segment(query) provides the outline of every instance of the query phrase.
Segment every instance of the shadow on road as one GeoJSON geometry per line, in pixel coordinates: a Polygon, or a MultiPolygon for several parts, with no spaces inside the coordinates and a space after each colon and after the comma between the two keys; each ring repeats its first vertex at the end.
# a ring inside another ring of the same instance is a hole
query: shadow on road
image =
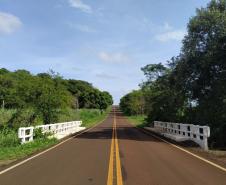
{"type": "MultiPolygon", "coordinates": [[[[117,138],[121,140],[130,140],[141,141],[158,142],[162,142],[162,141],[155,138],[142,132],[129,123],[127,119],[123,115],[120,111],[115,111],[115,116],[116,114],[117,120],[117,138]]],[[[98,126],[94,128],[89,131],[82,134],[78,136],[76,136],[76,139],[112,139],[112,128],[114,117],[114,113],[112,112],[111,112],[106,120],[98,126]]]]}

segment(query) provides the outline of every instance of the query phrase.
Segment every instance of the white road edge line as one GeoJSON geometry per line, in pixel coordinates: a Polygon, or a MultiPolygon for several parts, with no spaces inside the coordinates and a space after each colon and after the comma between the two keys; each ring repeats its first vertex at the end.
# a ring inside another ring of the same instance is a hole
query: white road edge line
{"type": "Polygon", "coordinates": [[[151,134],[151,132],[146,130],[144,130],[154,137],[165,142],[166,143],[184,152],[193,156],[194,157],[199,159],[217,168],[225,172],[226,172],[226,168],[223,167],[217,164],[215,164],[215,163],[208,160],[193,153],[185,149],[180,147],[165,140],[155,135],[151,134]]]}
{"type": "Polygon", "coordinates": [[[94,128],[104,121],[104,120],[94,126],[90,128],[86,129],[88,130],[83,131],[80,133],[70,137],[70,138],[67,139],[63,141],[58,144],[53,146],[53,147],[47,149],[35,155],[20,162],[10,167],[5,169],[6,170],[0,171],[0,175],[1,175],[21,165],[41,155],[59,146],[72,139],[80,135],[84,133],[89,131],[90,130],[94,128]]]}

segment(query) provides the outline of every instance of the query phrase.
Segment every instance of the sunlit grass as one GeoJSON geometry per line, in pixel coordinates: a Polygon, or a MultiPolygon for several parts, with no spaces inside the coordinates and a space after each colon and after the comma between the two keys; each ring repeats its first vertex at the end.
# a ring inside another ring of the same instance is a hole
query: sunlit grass
{"type": "Polygon", "coordinates": [[[148,123],[146,121],[147,116],[145,115],[134,115],[132,116],[127,116],[127,117],[130,122],[131,123],[138,127],[145,127],[148,123]]]}

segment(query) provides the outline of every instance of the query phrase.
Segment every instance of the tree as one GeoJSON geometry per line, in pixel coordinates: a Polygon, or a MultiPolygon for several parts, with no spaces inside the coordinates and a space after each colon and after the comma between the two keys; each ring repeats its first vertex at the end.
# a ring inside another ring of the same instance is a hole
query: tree
{"type": "Polygon", "coordinates": [[[144,73],[144,74],[148,80],[148,82],[152,82],[154,81],[165,74],[166,73],[166,69],[167,69],[165,66],[160,63],[156,64],[149,64],[142,68],[141,69],[144,73]]]}
{"type": "Polygon", "coordinates": [[[144,67],[142,69],[147,79],[147,81],[140,85],[144,94],[145,100],[145,108],[148,115],[148,120],[150,123],[155,120],[159,120],[166,121],[175,120],[173,121],[180,120],[182,116],[183,118],[183,111],[184,97],[179,94],[179,92],[174,89],[173,84],[173,83],[170,77],[172,73],[173,68],[168,67],[164,66],[160,63],[156,65],[155,64],[151,64],[144,67]]]}
{"type": "Polygon", "coordinates": [[[226,0],[212,0],[207,6],[206,8],[197,9],[197,15],[191,18],[188,25],[188,33],[183,42],[183,47],[179,62],[177,64],[173,75],[177,79],[176,84],[178,88],[183,90],[191,105],[191,113],[190,119],[192,122],[196,122],[200,124],[210,124],[213,135],[211,134],[215,141],[217,140],[219,146],[222,145],[226,146],[226,136],[222,133],[226,133],[226,112],[226,64],[225,60],[226,56],[226,0]]]}
{"type": "Polygon", "coordinates": [[[101,91],[93,87],[92,84],[89,83],[84,81],[78,80],[73,80],[71,79],[67,81],[66,80],[65,84],[67,88],[75,98],[78,102],[80,108],[96,108],[102,110],[104,110],[109,106],[113,104],[112,96],[107,92],[105,91],[101,92],[101,91]]]}
{"type": "MultiPolygon", "coordinates": [[[[168,63],[167,67],[160,63],[156,64],[150,64],[142,68],[142,70],[147,78],[145,82],[141,84],[141,89],[144,93],[146,110],[148,114],[149,121],[157,120],[170,121],[178,121],[190,123],[197,123],[201,125],[209,125],[211,128],[211,135],[210,142],[212,146],[226,147],[226,64],[225,60],[226,56],[226,0],[212,0],[205,8],[197,9],[196,15],[191,18],[188,24],[188,32],[184,39],[181,52],[177,57],[173,57],[168,63]]],[[[121,106],[130,107],[130,93],[121,100],[121,106]]]]}
{"type": "Polygon", "coordinates": [[[72,97],[70,95],[63,84],[58,80],[62,80],[57,78],[60,78],[58,77],[51,77],[53,78],[45,77],[38,77],[37,83],[36,84],[35,93],[34,106],[37,112],[37,113],[41,115],[45,124],[49,124],[57,121],[58,119],[58,115],[63,108],[69,106],[70,106],[71,100],[72,97]]]}
{"type": "Polygon", "coordinates": [[[3,101],[5,109],[15,109],[13,115],[9,121],[9,125],[16,128],[20,126],[27,126],[33,124],[36,120],[36,118],[41,120],[46,124],[53,123],[57,121],[60,113],[67,108],[90,108],[99,109],[102,111],[104,110],[113,103],[112,97],[109,93],[105,91],[103,92],[94,87],[89,83],[84,81],[71,79],[69,80],[64,79],[57,73],[51,70],[47,73],[40,73],[36,75],[31,74],[29,71],[23,70],[19,70],[11,72],[3,68],[4,69],[0,69],[0,105],[3,106],[3,101]]]}
{"type": "Polygon", "coordinates": [[[102,113],[104,109],[105,111],[108,107],[109,106],[113,104],[113,100],[112,97],[108,92],[104,91],[102,93],[101,91],[99,95],[100,97],[99,102],[98,102],[100,110],[101,110],[102,113]]]}
{"type": "Polygon", "coordinates": [[[140,90],[136,90],[138,91],[133,91],[130,93],[121,98],[120,103],[120,107],[125,114],[129,115],[133,115],[144,114],[144,95],[142,91],[140,90]]]}

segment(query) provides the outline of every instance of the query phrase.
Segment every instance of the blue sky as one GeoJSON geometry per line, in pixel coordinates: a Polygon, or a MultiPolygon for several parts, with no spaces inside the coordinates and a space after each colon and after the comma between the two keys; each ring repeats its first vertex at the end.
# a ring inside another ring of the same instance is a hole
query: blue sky
{"type": "Polygon", "coordinates": [[[137,88],[144,78],[140,68],[147,64],[154,63],[163,62],[180,53],[181,41],[186,33],[186,26],[190,17],[194,15],[197,8],[206,6],[209,1],[205,0],[37,0],[0,0],[0,68],[4,67],[10,70],[25,69],[35,73],[46,72],[50,69],[60,73],[63,77],[83,80],[91,82],[98,89],[109,91],[113,96],[116,105],[121,97],[132,90],[137,88]]]}

